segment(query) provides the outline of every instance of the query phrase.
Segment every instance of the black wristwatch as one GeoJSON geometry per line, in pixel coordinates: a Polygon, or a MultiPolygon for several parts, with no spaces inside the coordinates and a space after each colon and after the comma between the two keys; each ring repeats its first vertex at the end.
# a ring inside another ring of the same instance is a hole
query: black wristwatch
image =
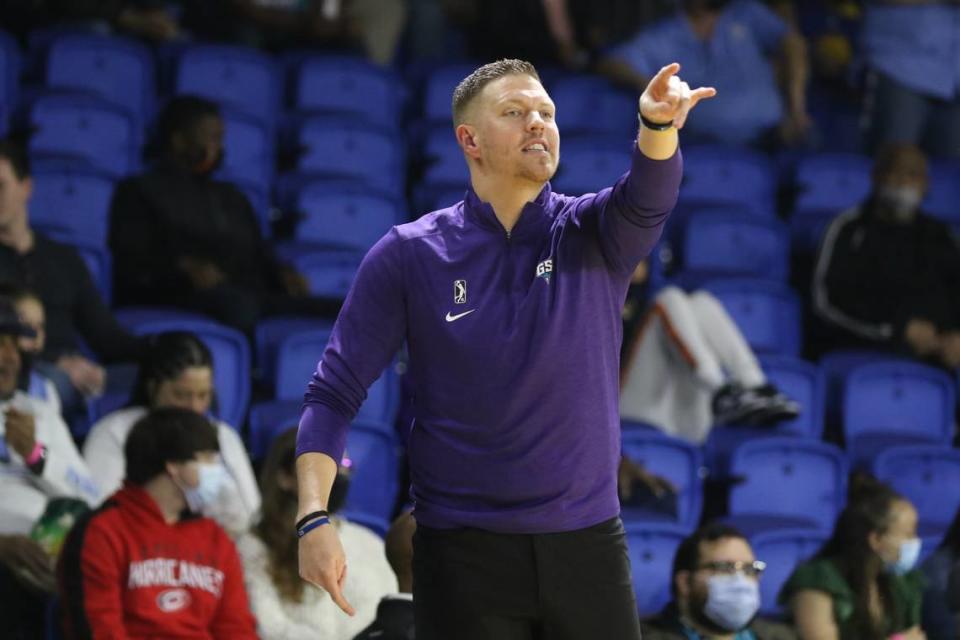
{"type": "Polygon", "coordinates": [[[641,124],[646,128],[656,131],[666,131],[674,126],[672,120],[665,123],[660,123],[654,122],[645,117],[642,113],[638,112],[638,118],[641,124]]]}

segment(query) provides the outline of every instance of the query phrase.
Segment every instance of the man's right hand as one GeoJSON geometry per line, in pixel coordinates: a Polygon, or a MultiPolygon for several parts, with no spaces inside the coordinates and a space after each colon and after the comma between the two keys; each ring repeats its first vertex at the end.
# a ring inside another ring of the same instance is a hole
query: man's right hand
{"type": "Polygon", "coordinates": [[[325,590],[336,604],[348,615],[353,616],[356,612],[343,596],[342,591],[347,575],[346,558],[337,531],[332,523],[314,528],[299,539],[299,575],[305,580],[325,590]]]}
{"type": "Polygon", "coordinates": [[[52,560],[43,548],[34,541],[25,536],[15,535],[0,536],[0,563],[8,568],[11,572],[22,584],[35,591],[45,593],[54,593],[56,589],[56,581],[54,568],[52,560]]]}
{"type": "Polygon", "coordinates": [[[180,257],[176,263],[178,268],[189,280],[194,289],[199,291],[208,290],[220,285],[226,280],[226,275],[219,266],[208,260],[202,260],[190,257],[180,257]]]}

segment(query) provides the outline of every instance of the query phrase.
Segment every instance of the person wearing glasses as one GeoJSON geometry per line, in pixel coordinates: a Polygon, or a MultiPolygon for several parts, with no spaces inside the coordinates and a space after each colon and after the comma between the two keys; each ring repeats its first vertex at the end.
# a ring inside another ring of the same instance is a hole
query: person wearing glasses
{"type": "Polygon", "coordinates": [[[757,619],[760,603],[759,583],[766,564],[756,558],[748,541],[739,530],[721,523],[711,523],[697,530],[680,544],[674,558],[671,581],[672,600],[659,615],[641,624],[643,640],[696,640],[700,639],[759,640],[784,640],[796,637],[791,629],[781,624],[757,619]]]}

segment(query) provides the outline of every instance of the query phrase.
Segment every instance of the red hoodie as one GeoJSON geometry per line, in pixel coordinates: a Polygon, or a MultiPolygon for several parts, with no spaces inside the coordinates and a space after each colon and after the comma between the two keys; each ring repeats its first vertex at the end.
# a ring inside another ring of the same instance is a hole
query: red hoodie
{"type": "Polygon", "coordinates": [[[127,483],[99,509],[77,523],[69,536],[61,554],[58,570],[67,636],[74,639],[101,638],[117,639],[138,638],[243,639],[257,637],[245,590],[241,565],[234,544],[220,526],[206,517],[191,517],[169,525],[158,506],[146,490],[127,483]]]}

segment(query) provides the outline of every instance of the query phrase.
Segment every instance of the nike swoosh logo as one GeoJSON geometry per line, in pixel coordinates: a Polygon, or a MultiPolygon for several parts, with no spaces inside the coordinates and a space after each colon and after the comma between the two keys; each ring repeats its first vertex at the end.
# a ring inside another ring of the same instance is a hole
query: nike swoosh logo
{"type": "Polygon", "coordinates": [[[447,313],[446,318],[446,322],[453,322],[470,314],[477,310],[475,309],[470,310],[459,314],[453,315],[449,312],[447,313]]]}

